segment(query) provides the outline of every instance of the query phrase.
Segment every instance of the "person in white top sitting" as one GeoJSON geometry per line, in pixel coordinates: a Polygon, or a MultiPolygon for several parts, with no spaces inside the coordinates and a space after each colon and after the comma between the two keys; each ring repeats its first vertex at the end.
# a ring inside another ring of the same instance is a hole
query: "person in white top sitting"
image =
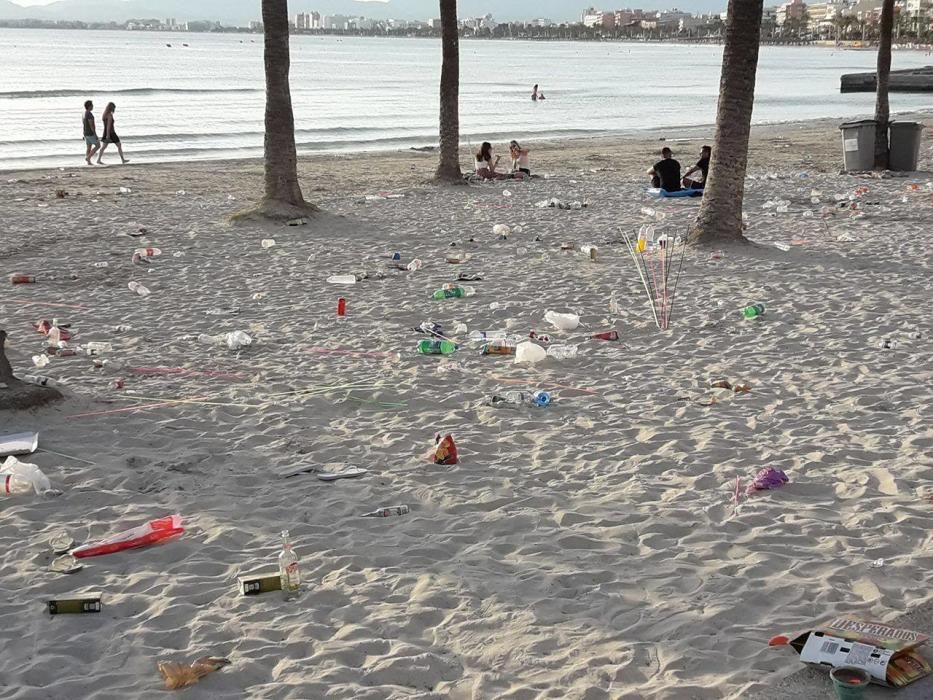
{"type": "Polygon", "coordinates": [[[496,172],[496,168],[501,157],[497,156],[493,160],[492,147],[489,142],[484,142],[475,157],[475,174],[485,179],[492,179],[497,180],[510,178],[508,174],[496,172]]]}
{"type": "Polygon", "coordinates": [[[529,159],[529,150],[523,149],[515,139],[510,142],[510,153],[512,161],[512,165],[513,175],[518,178],[528,177],[531,175],[529,159]]]}

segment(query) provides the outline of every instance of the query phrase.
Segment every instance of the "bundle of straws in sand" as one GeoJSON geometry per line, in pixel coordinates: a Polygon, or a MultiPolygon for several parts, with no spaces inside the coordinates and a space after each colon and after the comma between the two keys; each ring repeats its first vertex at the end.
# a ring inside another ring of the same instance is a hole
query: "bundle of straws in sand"
{"type": "Polygon", "coordinates": [[[663,233],[657,235],[654,226],[646,225],[641,227],[635,239],[623,230],[622,234],[648,298],[656,326],[662,330],[667,330],[670,326],[678,282],[681,274],[686,247],[685,240],[663,233]],[[677,271],[672,276],[675,266],[677,271]]]}

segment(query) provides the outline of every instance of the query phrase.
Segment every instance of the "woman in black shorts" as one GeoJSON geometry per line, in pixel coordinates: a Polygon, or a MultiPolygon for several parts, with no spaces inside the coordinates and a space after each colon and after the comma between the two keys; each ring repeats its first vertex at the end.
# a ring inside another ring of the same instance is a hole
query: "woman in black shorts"
{"type": "Polygon", "coordinates": [[[109,102],[102,115],[103,129],[102,145],[98,155],[97,163],[102,164],[101,158],[108,145],[112,143],[116,145],[119,154],[123,164],[129,163],[129,160],[124,157],[121,141],[114,128],[114,119],[115,103],[109,102]]]}

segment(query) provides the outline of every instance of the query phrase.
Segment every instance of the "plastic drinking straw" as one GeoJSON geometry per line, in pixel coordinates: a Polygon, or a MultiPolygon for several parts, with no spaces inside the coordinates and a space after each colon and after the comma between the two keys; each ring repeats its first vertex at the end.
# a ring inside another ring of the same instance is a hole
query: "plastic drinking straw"
{"type": "Polygon", "coordinates": [[[625,241],[630,254],[632,258],[644,287],[650,303],[651,303],[652,311],[656,324],[660,327],[658,321],[657,315],[654,306],[654,300],[648,285],[647,279],[642,270],[642,266],[639,262],[638,255],[634,246],[628,234],[624,230],[620,229],[625,241]]]}

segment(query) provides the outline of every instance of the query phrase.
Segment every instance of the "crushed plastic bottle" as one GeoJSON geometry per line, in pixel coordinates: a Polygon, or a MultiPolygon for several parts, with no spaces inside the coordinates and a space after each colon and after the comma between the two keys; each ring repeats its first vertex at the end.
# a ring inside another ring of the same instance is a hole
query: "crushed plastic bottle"
{"type": "Polygon", "coordinates": [[[105,261],[101,261],[103,262],[97,262],[93,264],[94,268],[107,268],[109,267],[109,263],[105,261]]]}
{"type": "Polygon", "coordinates": [[[229,349],[235,351],[251,345],[253,341],[252,337],[245,332],[239,330],[228,333],[224,336],[224,341],[229,349]]]}
{"type": "Polygon", "coordinates": [[[558,360],[574,359],[578,354],[578,346],[574,345],[558,345],[549,347],[546,351],[546,356],[558,360]]]}
{"type": "Polygon", "coordinates": [[[128,282],[128,288],[135,293],[140,296],[144,297],[150,295],[151,291],[146,287],[140,283],[135,281],[128,282]]]}
{"type": "Polygon", "coordinates": [[[518,409],[525,405],[529,405],[541,408],[549,406],[551,402],[551,397],[549,393],[544,391],[537,391],[530,393],[515,391],[511,391],[501,394],[492,396],[488,404],[497,408],[503,408],[518,409]]]}

